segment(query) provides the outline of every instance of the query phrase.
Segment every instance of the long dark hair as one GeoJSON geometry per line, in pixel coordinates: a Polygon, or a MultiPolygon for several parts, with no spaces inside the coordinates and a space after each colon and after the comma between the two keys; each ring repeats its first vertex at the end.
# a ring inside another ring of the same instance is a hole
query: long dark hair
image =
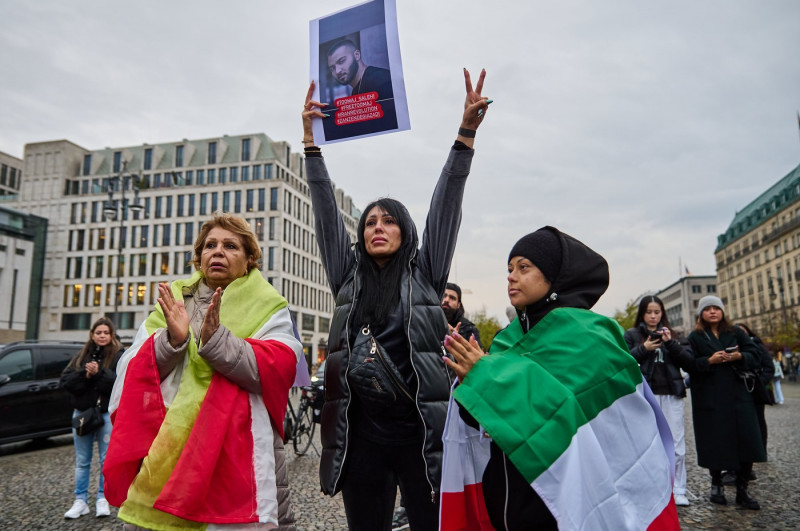
{"type": "Polygon", "coordinates": [[[111,340],[103,349],[103,354],[102,367],[107,368],[111,366],[115,356],[121,349],[121,344],[117,338],[116,329],[112,321],[106,317],[102,317],[94,322],[89,332],[89,339],[78,354],[72,358],[69,364],[69,368],[79,369],[91,360],[97,347],[92,338],[93,334],[98,326],[104,325],[108,327],[110,332],[111,340]]]}
{"type": "Polygon", "coordinates": [[[660,324],[672,330],[662,301],[658,296],[649,296],[643,297],[639,304],[638,310],[635,321],[634,326],[638,327],[642,323],[644,322],[644,316],[650,303],[654,303],[658,304],[661,310],[662,315],[661,316],[660,324]]]}
{"type": "Polygon", "coordinates": [[[400,299],[401,288],[400,283],[405,269],[416,251],[416,230],[406,207],[398,201],[390,198],[381,198],[368,204],[359,220],[357,231],[357,248],[361,257],[357,276],[361,286],[354,311],[355,323],[358,326],[370,324],[375,332],[384,326],[387,317],[397,306],[400,299]],[[368,215],[375,206],[394,218],[401,231],[401,245],[381,268],[367,252],[364,237],[364,232],[368,215]]]}

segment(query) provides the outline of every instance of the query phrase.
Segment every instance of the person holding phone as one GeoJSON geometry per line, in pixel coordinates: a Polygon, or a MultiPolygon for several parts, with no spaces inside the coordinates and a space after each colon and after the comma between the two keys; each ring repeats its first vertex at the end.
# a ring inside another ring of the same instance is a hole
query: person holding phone
{"type": "Polygon", "coordinates": [[[724,304],[717,296],[705,296],[698,302],[697,323],[689,338],[694,356],[694,363],[690,370],[692,390],[691,396],[698,465],[709,469],[711,477],[710,502],[727,505],[722,478],[722,470],[736,470],[736,503],[746,509],[759,510],[761,505],[747,492],[753,463],[767,461],[759,427],[753,396],[740,375],[742,371],[757,369],[759,365],[757,347],[745,331],[732,325],[725,315],[724,304]]]}
{"type": "Polygon", "coordinates": [[[686,395],[686,388],[680,368],[687,369],[694,363],[691,353],[681,345],[671,328],[661,299],[655,296],[647,296],[642,298],[639,304],[634,327],[625,332],[624,338],[631,353],[638,363],[644,377],[654,394],[666,418],[674,440],[675,464],[675,479],[673,487],[673,495],[677,506],[686,506],[690,505],[686,492],[685,442],[684,429],[684,399],[686,395]]]}

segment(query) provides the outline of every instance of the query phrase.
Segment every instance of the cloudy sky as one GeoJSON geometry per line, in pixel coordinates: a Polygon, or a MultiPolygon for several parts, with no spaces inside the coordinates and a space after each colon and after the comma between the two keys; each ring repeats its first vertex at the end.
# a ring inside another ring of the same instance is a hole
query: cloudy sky
{"type": "MultiPolygon", "coordinates": [[[[507,253],[518,238],[548,223],[580,239],[605,256],[611,267],[611,286],[595,309],[608,315],[645,291],[662,289],[679,278],[679,260],[694,274],[715,274],[714,247],[737,211],[800,163],[800,140],[796,112],[800,107],[800,3],[795,0],[546,1],[398,0],[398,23],[412,131],[325,146],[324,152],[334,181],[360,205],[385,194],[406,202],[421,231],[434,184],[459,125],[463,102],[462,67],[488,70],[483,94],[495,100],[477,137],[475,158],[464,201],[464,216],[451,278],[463,286],[468,311],[483,307],[504,322],[507,253]]],[[[66,138],[88,150],[261,132],[301,150],[300,110],[309,80],[309,21],[358,3],[354,0],[258,1],[172,1],[0,0],[0,150],[21,158],[25,143],[66,138]]]]}

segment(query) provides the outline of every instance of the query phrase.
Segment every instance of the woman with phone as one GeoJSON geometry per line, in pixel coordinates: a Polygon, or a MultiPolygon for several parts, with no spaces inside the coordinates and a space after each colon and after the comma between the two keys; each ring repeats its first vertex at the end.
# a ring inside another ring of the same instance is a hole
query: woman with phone
{"type": "Polygon", "coordinates": [[[690,505],[686,492],[685,442],[684,429],[684,399],[686,395],[686,389],[680,369],[688,369],[694,363],[691,354],[680,344],[671,328],[661,299],[655,296],[647,296],[642,298],[639,304],[634,327],[625,332],[624,338],[632,355],[638,362],[643,375],[654,394],[666,418],[673,436],[675,457],[675,478],[673,488],[673,495],[677,506],[686,506],[690,505]]]}
{"type": "Polygon", "coordinates": [[[692,406],[698,465],[709,469],[712,479],[710,501],[717,504],[727,505],[722,479],[722,470],[736,470],[736,503],[747,509],[758,510],[761,506],[747,491],[753,463],[766,461],[766,453],[761,437],[751,386],[741,376],[743,372],[755,370],[759,365],[757,347],[744,330],[733,326],[725,316],[723,302],[716,296],[705,296],[698,302],[696,327],[689,336],[694,355],[694,366],[690,369],[692,392],[692,406]]]}

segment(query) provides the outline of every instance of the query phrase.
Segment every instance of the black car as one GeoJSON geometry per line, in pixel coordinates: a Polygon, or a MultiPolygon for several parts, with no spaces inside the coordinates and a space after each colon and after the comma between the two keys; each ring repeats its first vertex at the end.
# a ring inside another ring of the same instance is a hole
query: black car
{"type": "Polygon", "coordinates": [[[58,385],[61,373],[71,359],[83,346],[83,342],[51,341],[18,342],[5,345],[0,348],[0,444],[32,439],[40,439],[52,436],[70,433],[72,410],[69,393],[58,385]]]}

